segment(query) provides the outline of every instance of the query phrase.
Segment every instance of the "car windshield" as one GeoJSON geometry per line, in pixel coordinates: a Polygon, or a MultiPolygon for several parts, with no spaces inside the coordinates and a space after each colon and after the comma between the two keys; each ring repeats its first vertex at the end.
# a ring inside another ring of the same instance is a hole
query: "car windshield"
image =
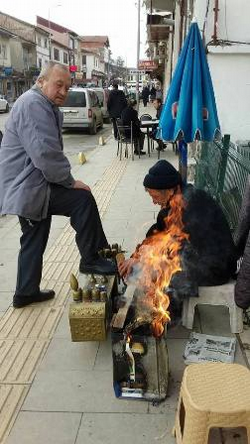
{"type": "Polygon", "coordinates": [[[67,98],[63,106],[66,107],[86,107],[86,99],[85,92],[81,91],[69,91],[67,98]]]}

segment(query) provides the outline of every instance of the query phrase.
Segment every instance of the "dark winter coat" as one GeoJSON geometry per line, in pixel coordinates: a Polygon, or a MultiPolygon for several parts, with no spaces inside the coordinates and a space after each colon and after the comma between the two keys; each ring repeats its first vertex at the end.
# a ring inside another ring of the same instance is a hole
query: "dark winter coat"
{"type": "MultiPolygon", "coordinates": [[[[132,121],[132,126],[133,138],[138,138],[140,135],[140,121],[138,117],[138,112],[130,106],[127,106],[122,112],[121,116],[122,124],[126,126],[130,126],[132,121]]],[[[127,137],[130,137],[130,134],[128,134],[127,137]]]]}
{"type": "MultiPolygon", "coordinates": [[[[193,186],[189,185],[183,190],[184,199],[186,205],[183,211],[183,215],[184,231],[189,234],[189,240],[183,244],[181,255],[182,271],[175,274],[172,280],[171,285],[178,294],[180,300],[188,296],[198,296],[198,286],[207,286],[220,285],[226,283],[233,275],[236,270],[236,251],[228,224],[224,215],[220,207],[213,198],[204,191],[195,189],[193,186]]],[[[168,213],[168,209],[164,209],[159,212],[156,224],[148,231],[147,236],[151,235],[155,229],[159,231],[163,231],[165,227],[164,219],[168,213]]]]}
{"type": "Polygon", "coordinates": [[[235,288],[235,301],[238,306],[244,309],[248,308],[250,305],[250,178],[249,176],[240,212],[238,225],[235,233],[234,238],[238,253],[239,257],[243,255],[243,260],[238,274],[236,283],[235,288]]]}
{"type": "Polygon", "coordinates": [[[148,101],[150,93],[150,91],[148,87],[144,87],[141,94],[143,101],[146,101],[144,102],[148,101]]]}
{"type": "Polygon", "coordinates": [[[113,118],[120,118],[121,116],[122,111],[127,105],[127,101],[124,92],[120,90],[114,89],[109,94],[107,105],[108,112],[110,117],[113,118]]]}

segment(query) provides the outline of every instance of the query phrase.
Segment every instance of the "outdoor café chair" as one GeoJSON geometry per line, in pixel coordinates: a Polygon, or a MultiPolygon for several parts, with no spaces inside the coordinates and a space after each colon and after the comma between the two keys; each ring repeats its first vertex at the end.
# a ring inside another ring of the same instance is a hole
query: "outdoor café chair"
{"type": "MultiPolygon", "coordinates": [[[[131,156],[133,161],[134,159],[134,144],[132,126],[132,121],[130,126],[123,125],[121,119],[116,120],[118,135],[118,136],[117,156],[120,156],[120,161],[122,158],[123,145],[125,145],[125,150],[124,152],[125,158],[128,158],[128,150],[129,144],[131,147],[131,156]]],[[[140,153],[139,156],[140,158],[140,153]]]]}

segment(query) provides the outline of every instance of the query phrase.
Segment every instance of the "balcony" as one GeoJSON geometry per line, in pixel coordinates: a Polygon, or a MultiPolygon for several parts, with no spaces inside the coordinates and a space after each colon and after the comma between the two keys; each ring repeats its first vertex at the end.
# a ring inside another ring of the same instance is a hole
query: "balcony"
{"type": "Polygon", "coordinates": [[[148,9],[154,9],[164,11],[174,12],[175,7],[176,3],[176,0],[144,0],[145,4],[148,9]]]}
{"type": "Polygon", "coordinates": [[[172,33],[172,28],[174,25],[174,20],[166,16],[155,14],[148,14],[147,17],[147,36],[148,42],[155,42],[164,41],[168,40],[169,34],[171,31],[172,33]]]}

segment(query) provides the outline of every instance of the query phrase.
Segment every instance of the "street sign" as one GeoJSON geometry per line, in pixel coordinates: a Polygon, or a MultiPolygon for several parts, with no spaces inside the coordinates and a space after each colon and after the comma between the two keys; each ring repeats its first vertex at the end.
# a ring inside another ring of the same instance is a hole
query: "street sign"
{"type": "Polygon", "coordinates": [[[135,75],[139,73],[143,75],[144,73],[145,75],[145,71],[142,71],[140,68],[139,70],[135,69],[131,69],[130,71],[129,69],[129,75],[135,75]]]}
{"type": "Polygon", "coordinates": [[[157,68],[158,66],[156,62],[152,60],[140,60],[139,63],[139,68],[140,72],[142,70],[147,71],[151,71],[157,68]]]}

